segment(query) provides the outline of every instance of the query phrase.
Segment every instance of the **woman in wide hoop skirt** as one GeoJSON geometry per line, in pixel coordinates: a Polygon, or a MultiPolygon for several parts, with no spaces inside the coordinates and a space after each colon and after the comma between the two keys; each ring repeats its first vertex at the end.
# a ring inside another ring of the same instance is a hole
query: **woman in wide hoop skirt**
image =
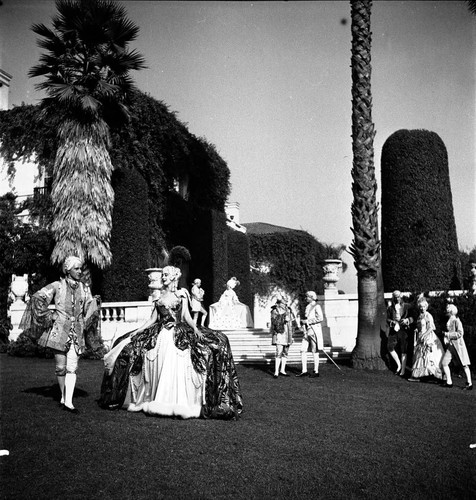
{"type": "Polygon", "coordinates": [[[154,308],[150,319],[141,327],[116,340],[111,350],[105,357],[105,372],[102,384],[99,405],[108,409],[125,408],[129,411],[145,413],[151,415],[185,418],[205,418],[238,419],[243,407],[242,396],[230,346],[227,336],[220,332],[203,327],[197,328],[190,315],[188,292],[184,289],[177,290],[178,280],[181,274],[179,268],[168,266],[162,270],[162,287],[159,298],[154,303],[154,308]]]}

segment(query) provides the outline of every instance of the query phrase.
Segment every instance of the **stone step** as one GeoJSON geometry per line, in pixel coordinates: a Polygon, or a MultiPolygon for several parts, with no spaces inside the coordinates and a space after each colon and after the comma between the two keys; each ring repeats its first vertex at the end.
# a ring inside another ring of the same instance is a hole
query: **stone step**
{"type": "MultiPolygon", "coordinates": [[[[234,359],[236,364],[268,364],[274,361],[275,355],[275,347],[271,343],[271,335],[268,330],[264,329],[250,329],[228,330],[222,330],[228,337],[233,354],[234,359]]],[[[288,363],[293,364],[301,364],[301,358],[300,348],[301,346],[302,332],[296,332],[293,343],[290,347],[288,358],[288,363]]],[[[324,351],[336,362],[349,360],[351,353],[346,351],[341,346],[325,346],[324,351]]],[[[320,363],[330,362],[326,355],[320,352],[320,363]]],[[[312,363],[311,356],[308,356],[308,362],[312,363]]]]}

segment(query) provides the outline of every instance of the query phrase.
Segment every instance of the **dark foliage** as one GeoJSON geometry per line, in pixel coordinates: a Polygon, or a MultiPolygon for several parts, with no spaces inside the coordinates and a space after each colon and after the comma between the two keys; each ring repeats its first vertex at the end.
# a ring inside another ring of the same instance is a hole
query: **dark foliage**
{"type": "Polygon", "coordinates": [[[295,230],[286,232],[249,235],[251,261],[254,267],[258,267],[262,263],[271,264],[271,270],[267,276],[253,270],[251,280],[252,292],[261,294],[266,293],[269,285],[273,284],[295,293],[300,298],[301,304],[305,303],[305,292],[312,289],[319,294],[323,293],[323,278],[322,264],[326,256],[325,247],[311,235],[304,231],[295,230]]]}
{"type": "MultiPolygon", "coordinates": [[[[166,219],[172,212],[167,207],[174,204],[178,196],[174,188],[174,181],[186,182],[188,189],[186,196],[193,207],[171,218],[192,229],[188,242],[194,234],[193,244],[184,245],[195,250],[195,261],[191,264],[203,276],[207,275],[204,269],[212,260],[212,250],[205,247],[213,243],[210,239],[202,241],[202,234],[211,234],[211,210],[222,212],[230,190],[229,169],[214,147],[204,139],[195,137],[165,104],[139,91],[134,91],[128,98],[127,104],[130,114],[129,122],[120,128],[111,129],[112,147],[110,153],[113,164],[118,171],[133,169],[140,173],[145,180],[148,189],[142,191],[143,201],[137,201],[120,208],[120,218],[131,222],[137,215],[137,202],[142,206],[143,214],[142,221],[148,215],[148,243],[134,259],[134,269],[139,269],[134,285],[126,285],[125,278],[115,277],[116,283],[99,290],[104,300],[109,300],[110,290],[117,287],[136,291],[130,296],[128,291],[120,300],[134,300],[145,279],[143,269],[158,265],[162,258],[162,250],[182,242],[181,238],[175,237],[170,223],[166,219]],[[203,259],[204,264],[198,264],[197,259],[203,259]],[[182,216],[190,217],[186,223],[182,216]],[[148,246],[148,258],[144,251],[148,246]]],[[[60,115],[45,115],[38,106],[28,106],[23,105],[0,113],[0,153],[10,165],[12,173],[14,160],[36,156],[39,165],[50,177],[57,147],[56,132],[60,115]]],[[[114,228],[119,219],[114,215],[112,241],[113,267],[121,263],[120,274],[128,267],[124,265],[131,253],[129,246],[123,244],[123,230],[114,228]]],[[[27,207],[41,223],[43,238],[51,239],[48,228],[51,202],[46,196],[30,200],[27,207]]],[[[137,192],[125,193],[129,186],[126,182],[117,196],[127,199],[140,196],[137,192]]],[[[51,249],[42,265],[48,268],[51,249]]],[[[209,293],[213,290],[213,277],[209,276],[209,293]]],[[[101,274],[95,272],[93,277],[102,279],[101,274]]],[[[106,272],[105,281],[109,279],[111,272],[106,272]]],[[[148,292],[146,286],[141,293],[148,292]]],[[[116,199],[115,210],[119,209],[116,199]]],[[[222,254],[223,247],[217,252],[222,254]]]]}
{"type": "Polygon", "coordinates": [[[471,289],[472,283],[472,276],[470,272],[472,267],[471,264],[476,262],[476,245],[471,251],[466,251],[460,250],[460,260],[463,278],[463,288],[466,290],[471,289]]]}
{"type": "MultiPolygon", "coordinates": [[[[250,257],[249,240],[246,234],[237,231],[232,229],[228,228],[227,237],[228,279],[233,276],[239,280],[240,284],[235,291],[236,291],[240,301],[248,305],[253,312],[254,296],[251,290],[250,257]]],[[[223,291],[226,289],[224,285],[223,291]]]]}
{"type": "Polygon", "coordinates": [[[62,115],[51,116],[41,112],[40,105],[23,105],[8,110],[0,111],[0,154],[7,163],[9,175],[13,175],[15,170],[14,165],[15,160],[35,160],[38,164],[40,171],[45,171],[48,176],[52,175],[53,164],[58,145],[56,130],[62,115]]]}
{"type": "Polygon", "coordinates": [[[168,248],[178,245],[185,247],[190,251],[191,257],[189,267],[185,269],[185,281],[180,285],[190,287],[191,282],[196,278],[200,278],[205,292],[204,304],[206,308],[212,303],[217,301],[225,289],[227,280],[234,275],[238,277],[242,285],[237,292],[241,300],[251,307],[252,303],[252,298],[249,286],[249,256],[247,248],[248,244],[246,235],[238,236],[226,224],[226,217],[224,212],[205,208],[192,202],[188,202],[175,193],[168,198],[168,207],[164,223],[164,230],[166,234],[168,248]]]}
{"type": "Polygon", "coordinates": [[[436,133],[423,130],[400,130],[389,136],[382,149],[381,168],[382,174],[382,269],[385,291],[391,291],[395,289],[410,290],[414,289],[431,290],[461,289],[461,271],[449,176],[447,151],[443,141],[436,133]]]}
{"type": "Polygon", "coordinates": [[[113,214],[113,226],[110,243],[113,256],[112,265],[103,272],[100,289],[100,294],[103,301],[133,301],[146,300],[148,294],[146,269],[149,263],[149,225],[147,189],[147,184],[139,172],[125,167],[114,171],[112,182],[115,194],[115,200],[113,214]]]}
{"type": "Polygon", "coordinates": [[[54,358],[54,350],[40,346],[36,342],[26,335],[20,334],[16,341],[9,343],[6,351],[8,355],[18,357],[27,357],[50,358],[54,358]]]}
{"type": "Polygon", "coordinates": [[[204,140],[196,137],[188,131],[185,125],[181,123],[166,104],[138,91],[131,94],[128,104],[131,114],[130,122],[119,130],[112,130],[113,148],[110,155],[115,168],[125,167],[134,168],[140,172],[146,181],[148,187],[151,266],[161,258],[160,254],[163,247],[167,247],[168,243],[164,229],[168,200],[176,196],[174,182],[178,181],[187,184],[188,190],[186,198],[196,206],[223,211],[230,190],[229,179],[230,174],[227,165],[216,152],[215,148],[204,140]]]}
{"type": "Polygon", "coordinates": [[[29,294],[35,293],[40,288],[46,285],[57,273],[57,269],[50,264],[49,258],[54,243],[48,230],[40,226],[22,223],[18,215],[20,207],[16,207],[15,201],[16,197],[10,193],[0,197],[0,304],[4,305],[0,309],[0,319],[3,329],[7,328],[6,307],[9,288],[12,274],[29,274],[29,294]]]}

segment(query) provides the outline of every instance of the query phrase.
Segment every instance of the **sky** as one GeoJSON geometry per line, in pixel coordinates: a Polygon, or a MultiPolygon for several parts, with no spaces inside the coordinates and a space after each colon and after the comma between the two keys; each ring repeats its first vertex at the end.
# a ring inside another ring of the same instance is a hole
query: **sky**
{"type": "MultiPolygon", "coordinates": [[[[121,1],[131,19],[140,27],[138,39],[132,44],[146,59],[149,68],[132,74],[139,89],[166,103],[191,132],[213,143],[231,171],[231,194],[228,201],[240,203],[240,223],[264,222],[307,231],[322,242],[351,245],[352,164],[351,131],[351,41],[350,4],[346,1],[211,2],[207,1],[121,1]]],[[[425,129],[438,133],[447,147],[459,247],[468,250],[476,246],[476,125],[476,17],[471,15],[463,1],[389,1],[375,0],[371,13],[373,119],[377,133],[374,142],[376,177],[380,187],[380,159],[382,146],[390,135],[399,129],[425,129]]],[[[0,10],[0,68],[11,75],[10,105],[37,103],[44,96],[33,89],[39,79],[28,79],[27,72],[38,60],[40,52],[30,28],[34,22],[50,25],[56,9],[51,0],[4,0],[0,10]]],[[[350,255],[344,254],[348,269],[337,286],[348,293],[356,292],[355,269],[350,255]]]]}

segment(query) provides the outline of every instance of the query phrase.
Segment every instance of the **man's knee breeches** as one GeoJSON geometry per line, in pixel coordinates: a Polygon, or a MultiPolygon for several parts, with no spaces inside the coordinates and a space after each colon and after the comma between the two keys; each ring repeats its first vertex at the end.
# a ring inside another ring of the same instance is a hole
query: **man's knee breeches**
{"type": "Polygon", "coordinates": [[[391,333],[388,337],[387,342],[387,348],[389,352],[394,351],[397,344],[400,344],[400,348],[403,355],[407,352],[408,343],[407,338],[408,340],[408,336],[407,331],[401,330],[395,333],[391,333]]]}
{"type": "Polygon", "coordinates": [[[55,351],[55,374],[58,376],[63,376],[67,373],[75,373],[77,372],[79,356],[78,356],[73,347],[66,353],[55,351]]]}
{"type": "Polygon", "coordinates": [[[277,346],[276,344],[276,357],[279,358],[286,358],[288,357],[289,349],[289,345],[282,345],[278,344],[277,346]]]}
{"type": "Polygon", "coordinates": [[[308,338],[303,337],[301,347],[301,353],[305,353],[309,351],[309,348],[313,354],[317,352],[317,341],[312,336],[308,336],[308,338]]]}
{"type": "Polygon", "coordinates": [[[452,354],[450,348],[448,348],[443,356],[441,363],[442,367],[448,367],[452,359],[452,354]]]}

